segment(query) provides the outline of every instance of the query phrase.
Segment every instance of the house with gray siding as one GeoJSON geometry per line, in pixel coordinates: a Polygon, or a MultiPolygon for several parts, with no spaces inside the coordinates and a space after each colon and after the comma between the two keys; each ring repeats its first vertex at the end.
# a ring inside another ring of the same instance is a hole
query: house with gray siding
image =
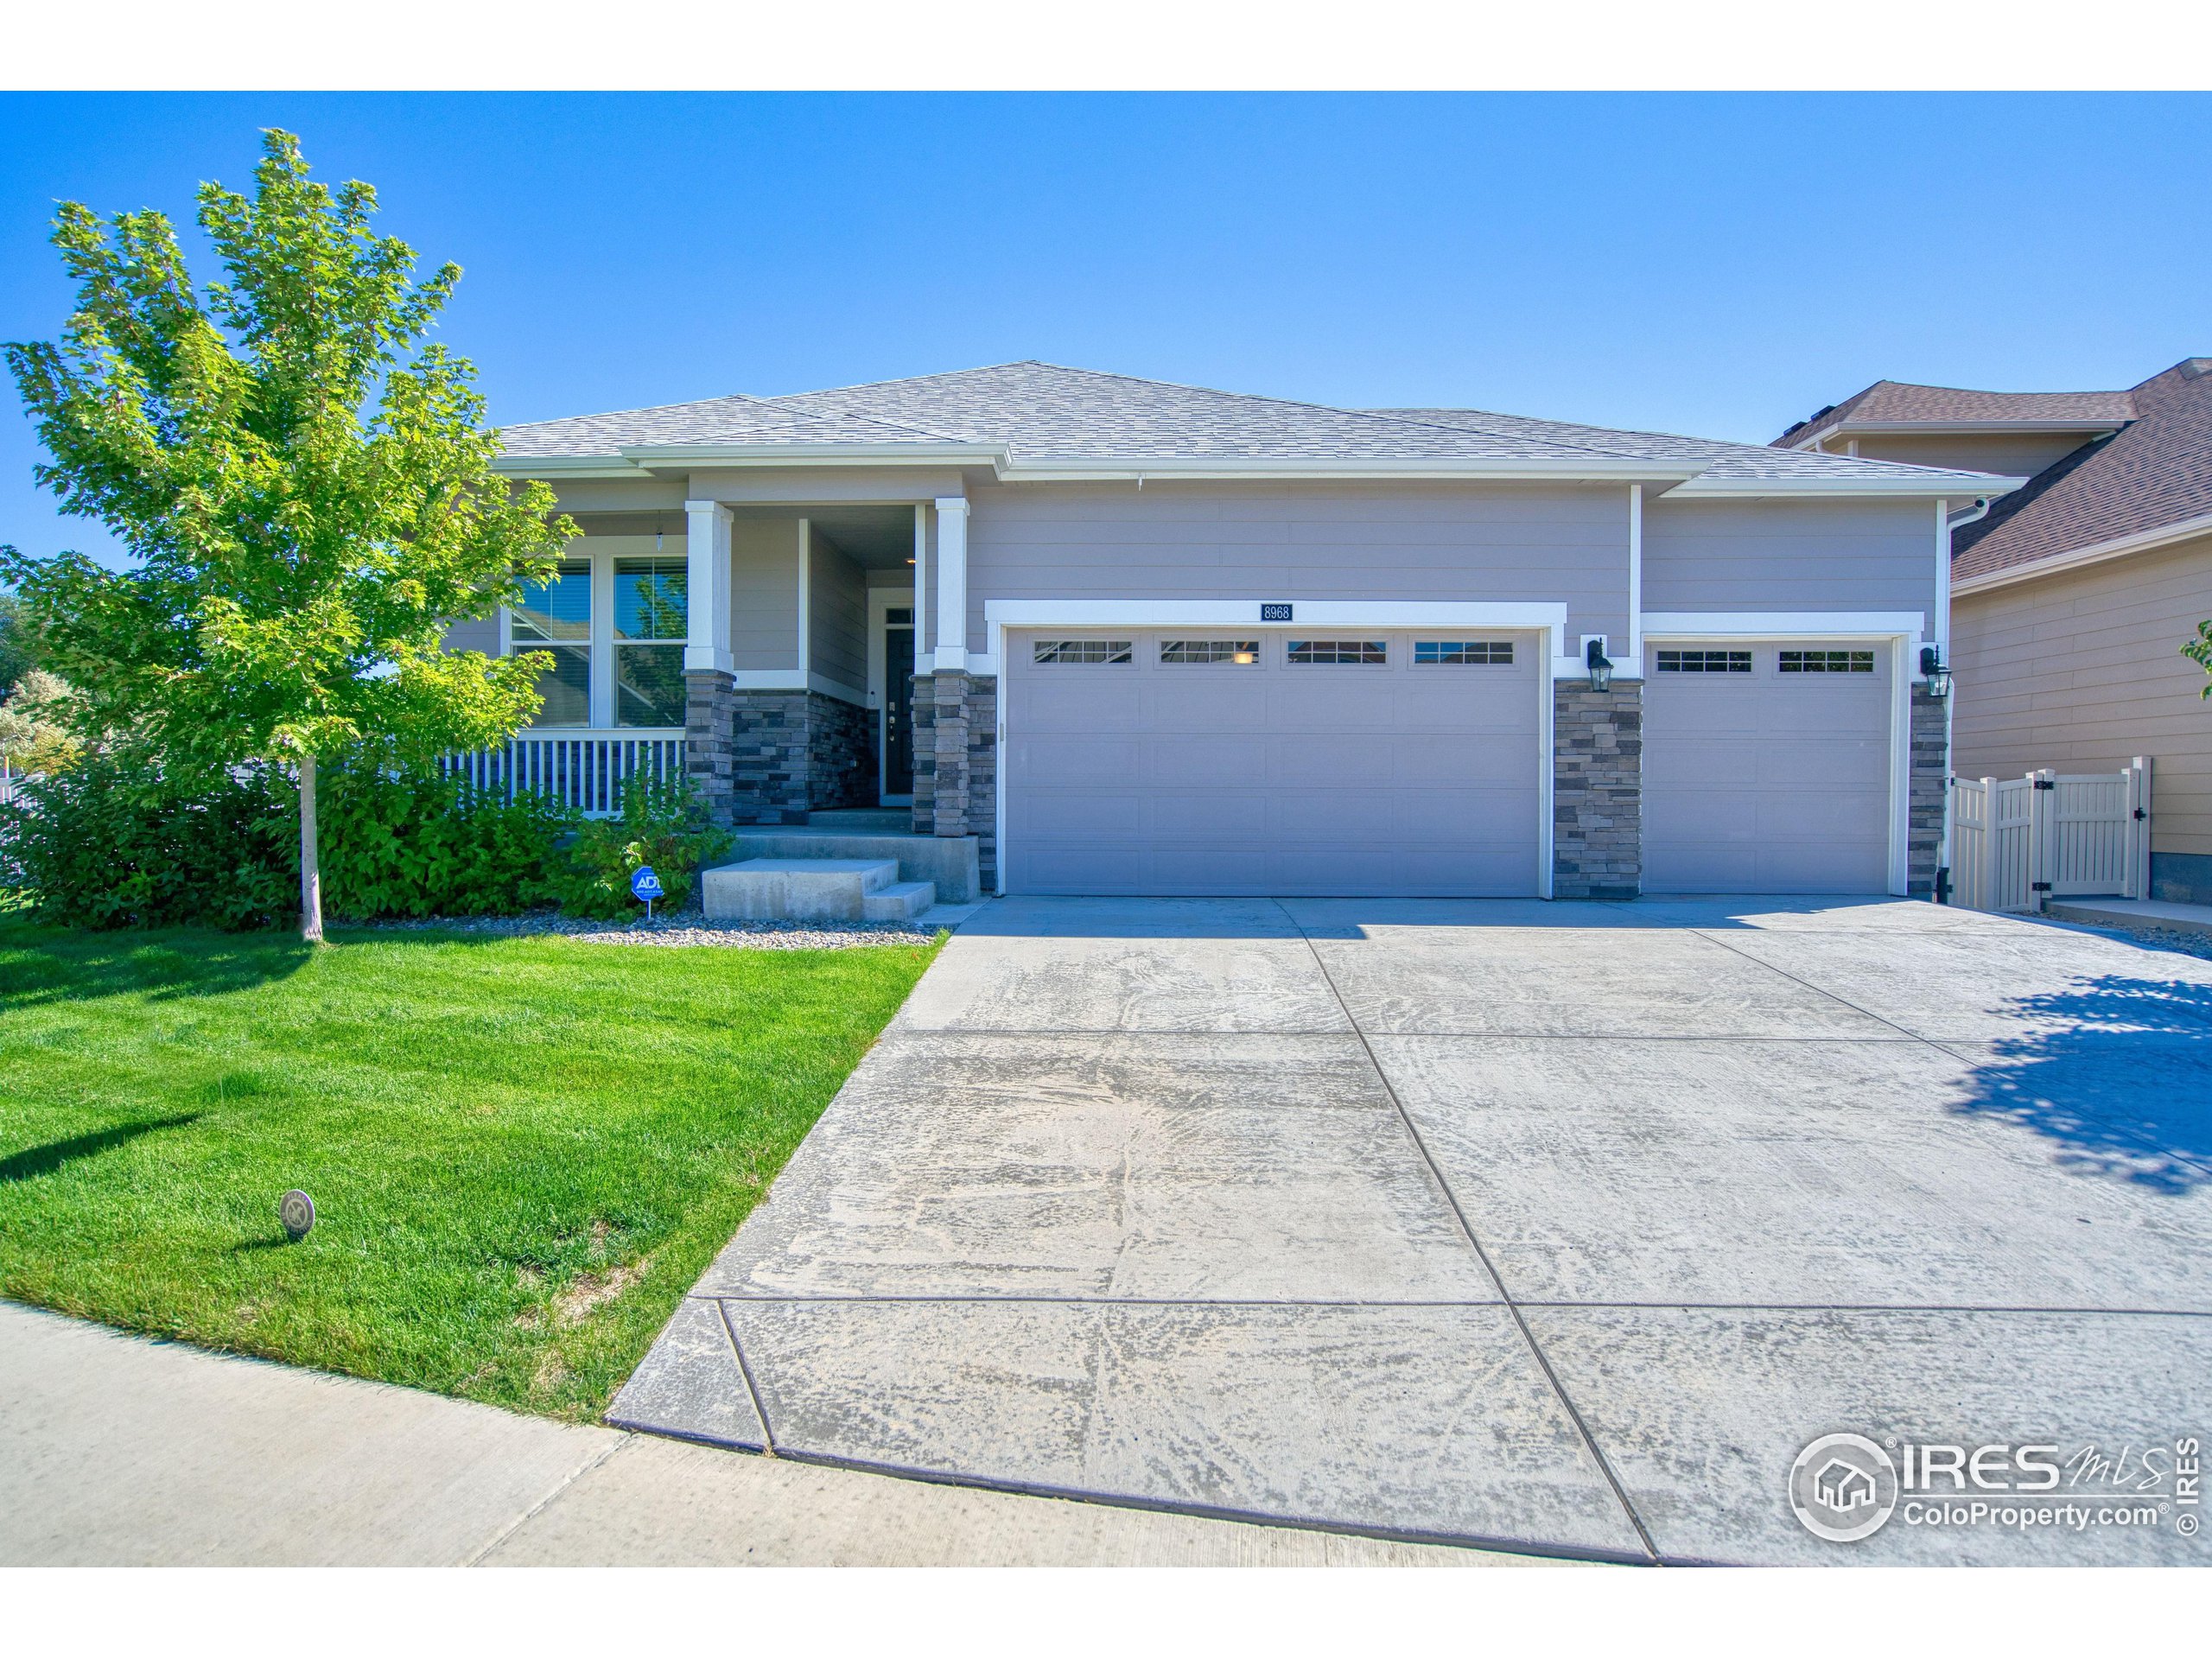
{"type": "Polygon", "coordinates": [[[2212,904],[2212,709],[2204,702],[2205,671],[2179,653],[2212,613],[2212,359],[2190,358],[2126,391],[2006,393],[1882,381],[1808,419],[1776,441],[1798,453],[1853,455],[1935,467],[1993,467],[2029,477],[2018,491],[1954,512],[1952,585],[1953,761],[1961,778],[2017,778],[2038,768],[2077,774],[2115,772],[2139,755],[2152,761],[2151,894],[2164,900],[2212,904]]]}
{"type": "Polygon", "coordinates": [[[552,650],[546,709],[529,738],[578,755],[667,744],[726,823],[800,829],[857,808],[895,810],[901,835],[970,843],[987,891],[1048,893],[1632,896],[1641,893],[1928,893],[1942,833],[1946,721],[1922,666],[1949,652],[1952,515],[2018,482],[1976,469],[1622,431],[1458,409],[1334,408],[1027,362],[790,396],[743,397],[520,425],[505,433],[505,473],[549,481],[582,533],[542,598],[453,642],[491,652],[552,650]]]}

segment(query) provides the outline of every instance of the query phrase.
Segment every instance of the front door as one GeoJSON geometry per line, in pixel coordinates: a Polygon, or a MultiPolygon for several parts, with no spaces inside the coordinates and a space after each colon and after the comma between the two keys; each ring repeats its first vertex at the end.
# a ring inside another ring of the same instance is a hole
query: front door
{"type": "Polygon", "coordinates": [[[887,798],[911,798],[912,791],[912,689],[915,662],[915,634],[912,607],[889,607],[886,612],[884,642],[885,683],[882,712],[882,764],[881,796],[887,798]]]}

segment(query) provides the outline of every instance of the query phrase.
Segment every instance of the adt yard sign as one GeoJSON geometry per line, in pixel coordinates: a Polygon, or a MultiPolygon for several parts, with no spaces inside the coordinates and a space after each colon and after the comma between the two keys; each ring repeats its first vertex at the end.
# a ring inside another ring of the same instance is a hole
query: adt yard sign
{"type": "Polygon", "coordinates": [[[633,896],[646,904],[647,919],[651,919],[653,901],[664,895],[664,888],[655,871],[648,865],[640,867],[631,877],[631,885],[633,896]]]}

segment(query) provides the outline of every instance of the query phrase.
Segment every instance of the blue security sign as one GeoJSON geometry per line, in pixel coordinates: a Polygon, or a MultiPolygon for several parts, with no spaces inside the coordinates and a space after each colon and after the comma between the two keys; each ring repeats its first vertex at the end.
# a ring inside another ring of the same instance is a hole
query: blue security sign
{"type": "Polygon", "coordinates": [[[635,870],[630,880],[633,896],[645,904],[647,919],[652,919],[653,901],[664,895],[664,888],[655,871],[648,864],[635,870]]]}

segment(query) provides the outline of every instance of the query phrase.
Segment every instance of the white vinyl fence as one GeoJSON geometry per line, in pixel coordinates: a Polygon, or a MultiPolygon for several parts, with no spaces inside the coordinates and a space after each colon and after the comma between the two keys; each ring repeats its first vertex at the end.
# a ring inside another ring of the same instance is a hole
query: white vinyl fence
{"type": "Polygon", "coordinates": [[[499,792],[512,800],[520,791],[542,793],[591,817],[610,817],[620,811],[623,788],[630,779],[642,776],[654,782],[671,781],[683,773],[685,742],[681,730],[624,728],[613,730],[535,731],[519,734],[500,747],[444,757],[443,768],[477,788],[499,792]]]}
{"type": "Polygon", "coordinates": [[[1952,779],[1950,827],[1951,902],[1968,908],[2039,913],[2051,899],[2091,894],[2139,899],[2150,896],[2152,763],[2139,756],[2126,769],[2114,773],[2063,775],[2045,768],[2018,779],[1952,779]]]}
{"type": "Polygon", "coordinates": [[[5,804],[13,801],[28,775],[15,771],[10,765],[0,761],[0,804],[5,804]]]}

